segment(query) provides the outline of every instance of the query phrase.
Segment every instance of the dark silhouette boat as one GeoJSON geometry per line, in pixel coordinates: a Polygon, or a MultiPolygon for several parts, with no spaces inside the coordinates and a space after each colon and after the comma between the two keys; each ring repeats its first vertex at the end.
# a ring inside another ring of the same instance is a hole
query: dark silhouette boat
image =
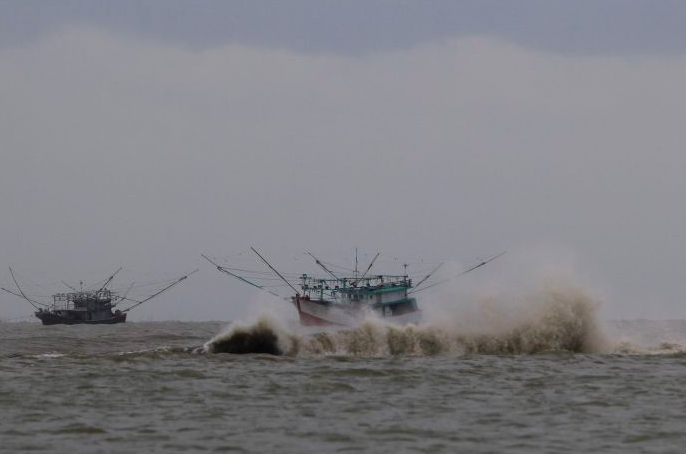
{"type": "Polygon", "coordinates": [[[107,289],[97,291],[89,291],[66,293],[60,293],[53,295],[53,303],[51,307],[44,309],[39,307],[35,314],[44,325],[67,324],[111,324],[126,322],[127,312],[115,308],[117,296],[107,289]]]}
{"type": "Polygon", "coordinates": [[[10,273],[18,289],[18,293],[4,288],[2,290],[24,299],[34,306],[36,310],[35,315],[45,325],[52,325],[63,324],[67,325],[84,324],[116,324],[125,322],[129,311],[157,296],[184,280],[196,271],[167,283],[162,289],[141,300],[136,300],[128,297],[128,293],[121,295],[107,288],[117,274],[123,268],[120,268],[97,289],[93,290],[78,290],[69,286],[74,291],[67,293],[57,293],[52,295],[52,303],[47,304],[28,297],[20,287],[10,267],[10,273]],[[125,302],[134,303],[128,307],[123,309],[118,309],[117,305],[125,302]]]}

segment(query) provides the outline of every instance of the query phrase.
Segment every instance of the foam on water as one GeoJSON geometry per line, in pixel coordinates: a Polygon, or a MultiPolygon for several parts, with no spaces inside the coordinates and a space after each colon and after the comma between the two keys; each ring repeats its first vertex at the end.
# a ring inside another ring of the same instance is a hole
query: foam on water
{"type": "Polygon", "coordinates": [[[578,353],[595,353],[607,351],[609,346],[599,327],[596,315],[598,304],[582,290],[574,287],[546,286],[518,305],[516,316],[494,317],[494,301],[486,305],[481,318],[471,314],[470,325],[435,321],[419,325],[398,326],[376,319],[367,320],[357,327],[348,329],[329,329],[314,333],[286,328],[273,317],[264,314],[254,323],[231,325],[204,345],[207,352],[248,353],[264,353],[280,355],[349,355],[369,357],[380,357],[392,355],[453,355],[476,354],[532,354],[550,351],[566,351],[578,353]]]}
{"type": "Polygon", "coordinates": [[[613,339],[612,351],[619,354],[640,355],[675,355],[686,354],[686,321],[682,320],[619,320],[605,323],[605,329],[609,338],[613,339]]]}

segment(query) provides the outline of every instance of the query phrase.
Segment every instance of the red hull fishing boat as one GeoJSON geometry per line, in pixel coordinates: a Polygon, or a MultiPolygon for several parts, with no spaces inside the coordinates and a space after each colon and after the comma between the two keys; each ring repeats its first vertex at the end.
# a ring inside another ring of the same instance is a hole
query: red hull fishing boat
{"type": "Polygon", "coordinates": [[[372,277],[342,277],[334,279],[319,279],[303,274],[301,281],[302,294],[297,294],[291,299],[297,309],[301,324],[307,326],[353,326],[370,317],[380,317],[399,324],[418,323],[421,318],[421,312],[414,297],[409,296],[408,292],[412,287],[412,280],[405,276],[379,275],[372,277]]]}
{"type": "MultiPolygon", "coordinates": [[[[252,286],[268,292],[275,296],[291,301],[297,310],[301,324],[305,326],[355,326],[370,318],[379,318],[398,324],[418,323],[421,319],[421,312],[414,294],[446,282],[457,276],[430,284],[430,279],[443,264],[440,264],[414,284],[412,279],[406,273],[402,275],[380,274],[368,276],[379,255],[374,257],[363,274],[359,274],[356,269],[352,275],[346,276],[337,275],[313,255],[308,252],[318,266],[329,275],[324,278],[316,277],[306,274],[300,275],[299,290],[278,271],[255,249],[250,248],[268,268],[294,292],[293,296],[285,298],[275,293],[261,283],[261,279],[272,279],[259,276],[260,271],[252,271],[220,265],[215,261],[204,255],[202,256],[215,266],[218,270],[252,286]],[[246,273],[240,276],[239,272],[246,273]]],[[[503,255],[501,253],[463,271],[458,276],[472,271],[503,255]]]]}

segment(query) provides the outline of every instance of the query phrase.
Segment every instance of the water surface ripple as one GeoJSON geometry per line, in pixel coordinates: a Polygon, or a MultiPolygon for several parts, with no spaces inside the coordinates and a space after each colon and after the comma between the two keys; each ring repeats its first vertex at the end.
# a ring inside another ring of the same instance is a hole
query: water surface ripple
{"type": "Polygon", "coordinates": [[[686,356],[676,348],[659,354],[649,351],[586,354],[563,352],[516,355],[457,354],[364,356],[341,353],[297,356],[203,354],[201,346],[223,329],[220,323],[130,323],[112,326],[64,326],[46,327],[31,323],[0,323],[0,452],[137,452],[452,452],[573,453],[584,452],[684,452],[686,420],[686,356]]]}

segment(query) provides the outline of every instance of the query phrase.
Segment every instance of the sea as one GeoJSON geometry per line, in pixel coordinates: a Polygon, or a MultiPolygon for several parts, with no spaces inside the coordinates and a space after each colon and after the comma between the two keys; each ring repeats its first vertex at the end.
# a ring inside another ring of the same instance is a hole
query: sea
{"type": "Polygon", "coordinates": [[[486,329],[478,325],[457,328],[448,323],[401,327],[370,319],[354,329],[300,329],[268,314],[247,322],[129,322],[117,325],[43,326],[37,323],[0,322],[0,453],[112,453],[239,452],[252,453],[361,452],[386,453],[682,453],[686,448],[686,320],[599,320],[585,302],[556,302],[538,316],[511,326],[486,329]]]}

